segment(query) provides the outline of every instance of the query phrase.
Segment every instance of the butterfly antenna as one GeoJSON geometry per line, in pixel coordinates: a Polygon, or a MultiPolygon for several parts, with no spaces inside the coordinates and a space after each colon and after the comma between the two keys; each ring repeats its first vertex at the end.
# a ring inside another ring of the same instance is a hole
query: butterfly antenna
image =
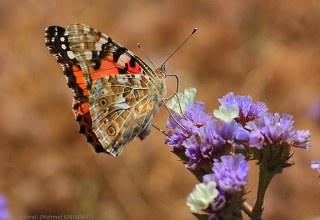
{"type": "Polygon", "coordinates": [[[161,70],[163,67],[170,58],[184,45],[197,30],[197,28],[194,28],[194,29],[190,35],[180,44],[180,46],[175,49],[171,54],[163,63],[161,66],[161,70]]]}
{"type": "MultiPolygon", "coordinates": [[[[163,68],[167,61],[182,47],[190,38],[197,30],[197,28],[194,28],[194,29],[190,35],[181,43],[179,47],[177,47],[174,51],[164,62],[161,66],[161,69],[165,69],[163,68]]],[[[174,76],[177,82],[176,87],[176,92],[174,94],[164,100],[166,101],[170,99],[178,93],[179,89],[179,79],[177,75],[173,74],[169,75],[165,74],[166,77],[172,76],[173,78],[174,76]]],[[[180,103],[179,104],[180,106],[180,103]]]]}
{"type": "Polygon", "coordinates": [[[140,49],[142,53],[151,64],[152,64],[154,68],[156,68],[155,64],[154,64],[144,52],[144,51],[140,43],[137,43],[138,48],[140,49]]]}

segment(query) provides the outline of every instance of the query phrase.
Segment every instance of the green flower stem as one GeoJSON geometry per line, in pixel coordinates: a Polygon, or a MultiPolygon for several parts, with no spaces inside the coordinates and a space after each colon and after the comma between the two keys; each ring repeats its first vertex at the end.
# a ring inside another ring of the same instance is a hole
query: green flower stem
{"type": "Polygon", "coordinates": [[[242,205],[241,209],[249,216],[247,217],[250,217],[251,219],[252,215],[252,211],[253,207],[249,204],[247,202],[243,202],[242,205]]]}
{"type": "Polygon", "coordinates": [[[272,179],[276,174],[275,172],[271,172],[262,164],[261,166],[260,164],[259,178],[259,182],[257,194],[257,198],[252,210],[251,217],[249,217],[253,220],[262,220],[263,205],[265,193],[272,179]]]}

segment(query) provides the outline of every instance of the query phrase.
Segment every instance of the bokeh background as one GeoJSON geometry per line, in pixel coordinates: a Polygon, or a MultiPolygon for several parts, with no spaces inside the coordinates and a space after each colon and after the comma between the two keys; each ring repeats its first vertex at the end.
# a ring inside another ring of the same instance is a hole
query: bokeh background
{"type": "MultiPolygon", "coordinates": [[[[307,151],[296,149],[293,158],[295,165],[274,178],[267,192],[265,206],[264,219],[310,219],[320,214],[320,187],[317,173],[310,169],[310,159],[320,159],[320,138],[319,121],[308,117],[307,110],[312,102],[320,96],[320,2],[316,0],[299,1],[295,0],[270,1],[248,0],[203,0],[197,1],[175,0],[144,0],[128,1],[122,0],[68,1],[46,0],[0,0],[0,150],[0,191],[8,200],[8,207],[13,219],[23,216],[39,214],[82,214],[93,215],[95,219],[121,220],[126,219],[194,219],[185,203],[186,198],[197,182],[172,153],[164,143],[165,137],[155,129],[145,141],[136,140],[130,143],[122,155],[115,159],[95,152],[78,133],[78,127],[71,110],[72,94],[68,88],[60,67],[44,46],[44,29],[50,25],[66,26],[70,23],[77,22],[87,24],[107,34],[137,54],[142,55],[135,43],[140,42],[152,61],[160,65],[194,28],[198,27],[198,32],[167,64],[168,73],[179,75],[181,89],[191,86],[198,88],[197,100],[205,102],[209,113],[218,106],[217,99],[231,91],[241,95],[251,95],[255,101],[264,101],[272,112],[282,112],[294,114],[296,129],[311,129],[313,149],[307,151]]],[[[251,167],[248,203],[254,202],[256,187],[257,170],[252,162],[251,167]]],[[[161,128],[165,128],[167,112],[162,110],[154,119],[154,124],[161,128]]],[[[174,92],[175,79],[167,79],[169,93],[174,92]]]]}

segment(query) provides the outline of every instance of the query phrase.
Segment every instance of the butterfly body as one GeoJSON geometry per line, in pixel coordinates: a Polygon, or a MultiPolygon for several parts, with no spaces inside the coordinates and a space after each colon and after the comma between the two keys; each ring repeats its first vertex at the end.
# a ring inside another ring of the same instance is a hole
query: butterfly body
{"type": "Polygon", "coordinates": [[[98,31],[85,25],[79,24],[71,24],[66,28],[55,26],[51,26],[46,29],[46,46],[62,67],[68,83],[69,88],[73,91],[74,98],[73,109],[76,119],[80,126],[80,132],[86,136],[88,141],[92,144],[97,152],[104,152],[116,156],[121,153],[126,143],[137,137],[144,139],[150,132],[153,115],[158,111],[166,95],[165,74],[161,68],[153,70],[136,55],[107,36],[98,31]]]}

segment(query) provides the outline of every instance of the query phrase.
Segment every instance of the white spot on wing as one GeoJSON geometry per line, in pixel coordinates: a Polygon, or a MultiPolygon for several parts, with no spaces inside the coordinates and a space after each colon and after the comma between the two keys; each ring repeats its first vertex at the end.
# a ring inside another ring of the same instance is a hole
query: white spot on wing
{"type": "Polygon", "coordinates": [[[117,81],[121,84],[125,84],[129,81],[128,80],[127,78],[117,77],[117,81]]]}
{"type": "Polygon", "coordinates": [[[84,32],[90,32],[90,28],[86,27],[83,27],[84,32]]]}
{"type": "Polygon", "coordinates": [[[98,40],[98,43],[103,44],[107,43],[108,41],[108,40],[102,37],[98,40]]]}
{"type": "Polygon", "coordinates": [[[90,51],[85,51],[84,53],[86,60],[92,60],[92,52],[90,51]]]}
{"type": "Polygon", "coordinates": [[[58,34],[58,28],[56,26],[54,29],[55,31],[54,36],[57,36],[58,34]]]}
{"type": "Polygon", "coordinates": [[[65,44],[62,44],[61,47],[63,50],[67,50],[65,49],[67,48],[65,44]]]}
{"type": "Polygon", "coordinates": [[[114,108],[117,109],[126,109],[131,107],[126,103],[124,102],[122,103],[118,103],[114,105],[114,108]]]}
{"type": "Polygon", "coordinates": [[[121,63],[122,62],[123,63],[127,63],[130,59],[130,57],[128,55],[124,54],[122,54],[119,58],[118,62],[121,63]]]}
{"type": "Polygon", "coordinates": [[[101,49],[102,51],[102,44],[100,43],[95,43],[95,49],[100,51],[101,49]]]}
{"type": "Polygon", "coordinates": [[[74,59],[75,57],[74,53],[71,51],[67,51],[67,54],[70,59],[74,59]]]}

